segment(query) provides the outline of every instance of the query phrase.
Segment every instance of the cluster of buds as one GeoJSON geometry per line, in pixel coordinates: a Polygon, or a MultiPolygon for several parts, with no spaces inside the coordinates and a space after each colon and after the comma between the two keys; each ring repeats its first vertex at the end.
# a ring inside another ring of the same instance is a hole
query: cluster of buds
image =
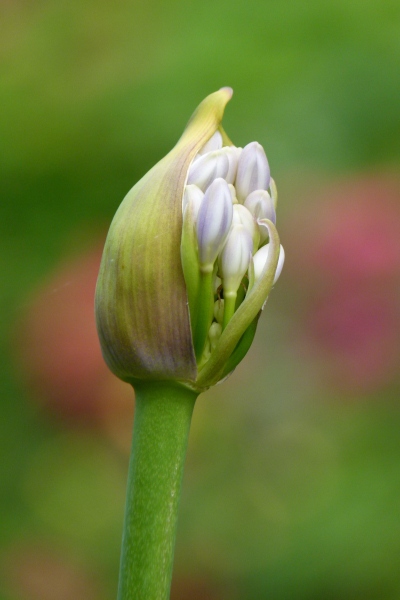
{"type": "Polygon", "coordinates": [[[176,147],[140,180],[128,194],[114,217],[105,246],[96,292],[96,319],[103,354],[108,365],[117,376],[134,384],[144,380],[172,381],[200,392],[227,376],[242,359],[251,345],[259,316],[271,289],[282,271],[284,254],[275,225],[277,194],[264,150],[260,144],[253,142],[242,148],[235,147],[221,126],[224,108],[232,94],[231,88],[223,88],[199,104],[176,147]]]}
{"type": "MultiPolygon", "coordinates": [[[[224,144],[221,132],[217,131],[199,151],[190,166],[183,196],[183,232],[181,249],[182,261],[188,294],[191,324],[197,363],[200,368],[206,363],[235,312],[245,299],[261,275],[268,258],[269,247],[268,222],[276,223],[276,208],[277,196],[275,183],[270,176],[270,169],[263,147],[255,141],[242,148],[224,144]]],[[[279,261],[275,273],[273,283],[278,279],[284,263],[284,251],[280,245],[279,261]]]]}

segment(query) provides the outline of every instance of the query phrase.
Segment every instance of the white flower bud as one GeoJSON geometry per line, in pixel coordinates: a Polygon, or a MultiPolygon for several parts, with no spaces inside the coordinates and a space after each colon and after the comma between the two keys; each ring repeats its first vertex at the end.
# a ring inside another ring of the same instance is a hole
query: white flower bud
{"type": "Polygon", "coordinates": [[[275,210],[276,210],[277,206],[278,197],[278,193],[276,184],[273,178],[271,178],[270,181],[270,187],[269,185],[271,196],[275,210]]]}
{"type": "Polygon", "coordinates": [[[242,149],[234,146],[223,148],[222,152],[225,151],[227,156],[228,156],[229,166],[228,172],[225,177],[224,177],[229,184],[233,184],[235,180],[237,174],[238,162],[242,149]]]}
{"type": "Polygon", "coordinates": [[[199,155],[203,155],[209,152],[221,149],[223,145],[222,134],[218,131],[216,131],[213,135],[203,146],[199,151],[198,153],[199,155]]]}
{"type": "Polygon", "coordinates": [[[203,271],[212,271],[214,263],[225,242],[231,226],[233,210],[231,196],[228,185],[225,180],[221,178],[216,178],[212,183],[207,190],[199,210],[197,222],[197,232],[199,256],[199,263],[203,271]]]}
{"type": "Polygon", "coordinates": [[[250,212],[256,220],[266,218],[276,224],[276,215],[274,206],[273,201],[270,195],[267,191],[263,190],[255,190],[244,200],[244,205],[250,212]]]}
{"type": "Polygon", "coordinates": [[[182,205],[183,207],[183,214],[186,207],[189,203],[193,206],[192,207],[193,212],[192,213],[194,223],[197,219],[197,217],[200,206],[204,197],[204,193],[195,185],[191,184],[186,186],[184,192],[182,205]]]}
{"type": "Polygon", "coordinates": [[[214,317],[217,322],[221,324],[222,324],[223,320],[224,312],[224,300],[222,299],[218,299],[214,304],[214,317]]]}
{"type": "Polygon", "coordinates": [[[195,161],[191,165],[189,170],[187,182],[188,185],[193,184],[197,185],[204,193],[212,182],[217,178],[225,178],[228,173],[230,166],[229,158],[225,149],[215,150],[201,156],[195,161]]]}
{"type": "Polygon", "coordinates": [[[221,324],[217,322],[213,322],[210,328],[208,336],[210,341],[211,351],[214,349],[221,336],[222,332],[222,328],[221,324]]]}
{"type": "Polygon", "coordinates": [[[253,216],[247,208],[241,204],[235,204],[233,207],[233,215],[232,224],[240,224],[244,226],[247,230],[251,236],[253,243],[253,253],[258,249],[260,238],[260,234],[256,223],[253,216]]]}
{"type": "MultiPolygon", "coordinates": [[[[244,202],[244,206],[250,211],[256,220],[267,218],[275,224],[276,224],[276,214],[273,201],[268,192],[264,190],[256,190],[249,195],[244,202]]],[[[260,242],[264,243],[268,237],[268,229],[263,225],[259,223],[260,242]]]]}
{"type": "Polygon", "coordinates": [[[228,184],[229,189],[231,193],[232,200],[232,204],[238,204],[238,200],[237,200],[235,187],[231,184],[228,184]]]}
{"type": "Polygon", "coordinates": [[[233,225],[219,258],[219,268],[223,283],[224,295],[225,297],[231,293],[235,293],[239,287],[243,277],[247,270],[252,253],[253,243],[251,236],[246,228],[242,224],[233,225]]]}
{"type": "MultiPolygon", "coordinates": [[[[265,264],[267,260],[269,248],[269,243],[258,250],[253,257],[254,267],[254,273],[255,281],[258,280],[264,268],[265,264]]],[[[278,262],[274,278],[273,284],[275,284],[279,277],[282,271],[284,263],[285,258],[285,254],[282,245],[280,245],[280,250],[278,262]]]]}
{"type": "Polygon", "coordinates": [[[269,186],[270,180],[270,171],[268,162],[263,147],[255,141],[244,147],[239,158],[236,180],[235,186],[239,202],[244,202],[245,198],[252,192],[256,190],[262,189],[266,190],[269,186]]]}

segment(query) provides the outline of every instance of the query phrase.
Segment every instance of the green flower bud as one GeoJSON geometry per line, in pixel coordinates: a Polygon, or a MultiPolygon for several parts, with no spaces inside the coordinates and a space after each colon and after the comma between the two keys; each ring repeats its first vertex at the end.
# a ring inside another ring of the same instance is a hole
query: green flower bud
{"type": "MultiPolygon", "coordinates": [[[[200,392],[219,381],[232,371],[247,352],[253,338],[259,314],[272,287],[279,256],[279,237],[273,222],[263,218],[263,226],[268,232],[269,250],[255,279],[253,259],[249,263],[247,275],[245,261],[237,260],[232,244],[224,250],[224,245],[231,227],[233,204],[237,203],[237,177],[239,182],[241,202],[258,184],[263,190],[269,185],[269,168],[262,147],[254,143],[242,150],[234,146],[220,125],[224,109],[232,94],[231,88],[223,88],[205,99],[194,113],[177,145],[136,184],[126,196],[113,219],[104,249],[96,291],[96,319],[103,355],[110,369],[120,378],[134,384],[141,380],[172,381],[200,392]],[[245,273],[234,303],[224,309],[224,280],[218,277],[223,252],[222,264],[227,286],[235,275],[235,287],[245,273]],[[240,263],[234,274],[230,274],[230,256],[240,263]]],[[[275,202],[276,188],[271,179],[271,193],[275,202]]],[[[254,252],[259,249],[258,240],[253,238],[254,252]]],[[[236,225],[250,237],[242,224],[236,225]]]]}

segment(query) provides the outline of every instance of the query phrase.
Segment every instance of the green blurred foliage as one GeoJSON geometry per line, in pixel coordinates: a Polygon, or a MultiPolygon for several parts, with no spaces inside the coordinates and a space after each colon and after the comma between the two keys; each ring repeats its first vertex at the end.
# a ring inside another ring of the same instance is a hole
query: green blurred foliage
{"type": "MultiPolygon", "coordinates": [[[[400,159],[400,3],[394,0],[295,2],[205,0],[199,4],[180,0],[92,1],[6,0],[0,8],[1,99],[0,130],[2,197],[0,205],[0,344],[1,558],[5,566],[11,549],[38,539],[62,551],[100,584],[99,600],[115,597],[127,457],[117,452],[100,434],[83,428],[73,432],[38,411],[15,358],[15,323],[28,307],[31,291],[56,267],[62,257],[88,248],[108,223],[125,193],[176,141],[195,106],[207,94],[227,84],[236,90],[223,124],[238,146],[255,139],[264,145],[281,192],[281,223],[297,203],[297,190],[305,191],[309,181],[398,167],[400,159]]],[[[393,600],[400,596],[400,516],[399,503],[400,461],[398,388],[389,385],[356,403],[340,402],[334,391],[321,385],[312,362],[302,361],[287,346],[291,331],[290,308],[297,301],[283,285],[273,292],[254,349],[229,382],[200,399],[195,414],[185,482],[176,561],[177,577],[210,580],[223,598],[229,589],[231,598],[393,600]]],[[[1,597],[11,600],[28,598],[8,578],[1,597]]]]}

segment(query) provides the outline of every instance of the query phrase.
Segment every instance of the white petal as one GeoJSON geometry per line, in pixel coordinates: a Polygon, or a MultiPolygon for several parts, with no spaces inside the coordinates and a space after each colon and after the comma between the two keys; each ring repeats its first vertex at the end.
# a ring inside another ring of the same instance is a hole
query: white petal
{"type": "Polygon", "coordinates": [[[183,214],[188,203],[192,205],[193,215],[194,221],[196,221],[199,209],[201,204],[204,197],[204,193],[195,185],[191,184],[186,186],[183,197],[183,214]]]}
{"type": "MultiPolygon", "coordinates": [[[[267,244],[259,249],[253,257],[255,281],[258,280],[264,268],[265,264],[267,260],[269,248],[269,244],[267,244]]],[[[275,284],[279,277],[283,268],[285,257],[284,249],[281,244],[280,249],[278,264],[275,273],[273,284],[275,284]]]]}
{"type": "Polygon", "coordinates": [[[233,184],[236,178],[238,165],[239,156],[240,156],[242,149],[234,146],[223,148],[227,155],[228,156],[229,166],[228,172],[225,178],[228,184],[233,184]]]}
{"type": "Polygon", "coordinates": [[[275,224],[276,222],[276,215],[274,206],[273,201],[268,192],[264,190],[256,190],[247,196],[244,202],[244,206],[248,209],[255,219],[262,219],[266,218],[270,220],[275,224]]]}
{"type": "Polygon", "coordinates": [[[225,241],[231,226],[233,210],[231,196],[228,185],[224,179],[218,178],[208,187],[199,210],[197,222],[197,232],[200,266],[209,269],[213,265],[225,241]]]}
{"type": "Polygon", "coordinates": [[[194,162],[192,164],[189,170],[187,184],[196,184],[204,193],[216,178],[225,178],[229,170],[229,159],[227,153],[222,149],[204,154],[194,162]]]}
{"type": "Polygon", "coordinates": [[[221,149],[223,145],[222,134],[218,131],[216,131],[213,135],[204,145],[199,151],[198,153],[199,155],[203,155],[211,151],[213,151],[221,149]]]}
{"type": "Polygon", "coordinates": [[[219,258],[219,267],[222,278],[224,293],[236,292],[240,285],[242,279],[248,268],[249,262],[252,255],[253,243],[250,235],[246,228],[242,225],[233,225],[219,258]]]}
{"type": "Polygon", "coordinates": [[[249,233],[253,241],[253,253],[257,250],[259,244],[260,236],[259,232],[258,227],[253,216],[250,212],[244,205],[240,204],[235,204],[233,207],[233,216],[232,223],[239,224],[243,225],[249,233]]]}
{"type": "Polygon", "coordinates": [[[268,162],[263,147],[256,142],[252,142],[243,148],[238,163],[238,167],[235,185],[239,202],[244,202],[245,198],[252,192],[256,190],[263,189],[267,190],[270,182],[270,171],[268,162]]]}

